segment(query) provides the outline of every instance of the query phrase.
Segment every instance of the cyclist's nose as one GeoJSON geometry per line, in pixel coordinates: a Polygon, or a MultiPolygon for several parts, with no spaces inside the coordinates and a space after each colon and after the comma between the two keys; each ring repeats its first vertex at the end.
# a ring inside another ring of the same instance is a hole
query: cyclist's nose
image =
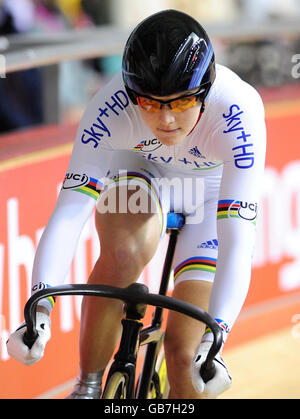
{"type": "Polygon", "coordinates": [[[173,111],[171,110],[169,105],[167,103],[166,105],[162,105],[162,106],[159,113],[160,121],[166,125],[167,125],[174,122],[175,120],[175,116],[173,111]]]}

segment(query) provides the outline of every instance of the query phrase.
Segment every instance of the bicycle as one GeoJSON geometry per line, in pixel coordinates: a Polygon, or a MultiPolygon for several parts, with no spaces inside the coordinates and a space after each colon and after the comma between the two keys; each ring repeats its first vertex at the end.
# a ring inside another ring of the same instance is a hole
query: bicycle
{"type": "Polygon", "coordinates": [[[173,310],[191,317],[204,323],[212,330],[214,339],[206,360],[202,365],[200,373],[205,383],[213,377],[215,373],[214,358],[221,348],[222,342],[222,332],[217,322],[205,311],[193,305],[166,295],[168,288],[178,234],[184,224],[184,215],[176,213],[169,213],[167,223],[167,231],[170,237],[164,263],[160,286],[158,294],[150,294],[147,285],[135,283],[125,288],[104,285],[76,284],[66,285],[48,288],[37,292],[29,298],[24,309],[24,315],[27,326],[27,330],[23,338],[25,344],[30,348],[33,344],[37,335],[35,324],[35,314],[38,301],[49,296],[78,295],[93,296],[118,299],[124,302],[124,317],[122,321],[122,333],[118,348],[108,372],[102,396],[103,399],[157,399],[168,398],[168,386],[163,349],[164,332],[162,329],[163,309],[173,310]],[[147,344],[142,370],[136,385],[136,366],[139,347],[147,344]],[[155,307],[151,325],[144,328],[142,321],[148,305],[155,307]]]}

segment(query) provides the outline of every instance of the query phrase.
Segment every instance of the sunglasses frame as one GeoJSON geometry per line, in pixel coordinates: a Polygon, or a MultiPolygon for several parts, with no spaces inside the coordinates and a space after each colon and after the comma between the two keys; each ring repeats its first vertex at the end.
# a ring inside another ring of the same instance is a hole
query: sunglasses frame
{"type": "Polygon", "coordinates": [[[196,96],[196,100],[200,100],[203,104],[203,98],[201,98],[201,95],[205,97],[206,95],[206,89],[202,87],[197,92],[186,95],[183,95],[176,98],[164,101],[163,100],[155,99],[152,97],[148,95],[140,94],[138,94],[134,92],[138,106],[140,106],[137,101],[138,97],[143,97],[148,99],[153,100],[161,104],[160,110],[163,105],[169,105],[169,106],[172,111],[172,106],[171,108],[170,103],[180,99],[196,96]]]}

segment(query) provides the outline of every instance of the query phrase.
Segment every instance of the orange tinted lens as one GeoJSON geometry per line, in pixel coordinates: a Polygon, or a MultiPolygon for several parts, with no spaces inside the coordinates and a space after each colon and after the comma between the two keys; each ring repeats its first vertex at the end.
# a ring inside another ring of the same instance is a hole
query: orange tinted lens
{"type": "Polygon", "coordinates": [[[197,100],[196,96],[189,96],[191,97],[186,97],[175,100],[171,102],[170,103],[171,107],[174,112],[182,112],[194,106],[195,106],[197,100]]]}
{"type": "MultiPolygon", "coordinates": [[[[189,97],[185,97],[175,100],[171,101],[167,103],[174,112],[182,112],[194,106],[195,106],[197,100],[196,96],[191,96],[189,97]]],[[[137,97],[137,102],[140,107],[149,112],[158,112],[161,108],[162,102],[152,99],[141,96],[137,97]]]]}
{"type": "Polygon", "coordinates": [[[157,112],[160,108],[161,104],[158,101],[144,97],[140,96],[137,98],[138,105],[145,110],[151,112],[157,112]]]}

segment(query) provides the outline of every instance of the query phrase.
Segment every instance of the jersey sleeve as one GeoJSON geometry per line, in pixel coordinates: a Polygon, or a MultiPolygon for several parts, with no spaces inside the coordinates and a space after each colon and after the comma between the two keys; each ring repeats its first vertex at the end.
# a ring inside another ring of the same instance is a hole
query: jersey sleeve
{"type": "MultiPolygon", "coordinates": [[[[113,83],[98,92],[88,105],[79,125],[71,157],[67,171],[56,205],[42,236],[38,246],[34,261],[32,279],[32,291],[62,284],[70,268],[81,233],[86,222],[91,215],[100,193],[112,158],[113,148],[112,143],[120,131],[126,137],[128,125],[128,116],[121,114],[126,112],[125,108],[128,100],[118,84],[113,83]]],[[[40,303],[50,309],[53,302],[51,298],[48,301],[44,300],[40,303]]]]}
{"type": "MultiPolygon", "coordinates": [[[[209,312],[219,323],[225,331],[230,331],[244,303],[249,287],[251,275],[251,266],[255,240],[257,211],[259,207],[260,188],[264,170],[266,142],[266,130],[264,118],[264,108],[259,94],[247,84],[245,89],[239,96],[235,95],[236,99],[222,104],[219,109],[219,121],[212,135],[212,146],[218,159],[223,162],[223,171],[218,200],[217,211],[218,257],[215,278],[210,299],[209,312]]],[[[224,336],[226,340],[226,332],[224,336]]]]}

